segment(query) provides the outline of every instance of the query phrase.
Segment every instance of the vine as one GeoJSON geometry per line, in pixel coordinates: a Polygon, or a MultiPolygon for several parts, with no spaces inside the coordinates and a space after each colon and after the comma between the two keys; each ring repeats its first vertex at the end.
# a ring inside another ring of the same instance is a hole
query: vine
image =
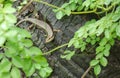
{"type": "MultiPolygon", "coordinates": [[[[96,52],[95,51],[96,56],[95,57],[90,63],[90,67],[88,69],[90,70],[92,67],[94,70],[94,72],[96,76],[100,74],[102,65],[103,67],[107,66],[108,63],[107,58],[110,54],[110,50],[111,48],[114,44],[116,39],[120,40],[120,0],[86,0],[85,1],[79,0],[69,0],[69,2],[68,3],[64,3],[61,7],[61,8],[54,9],[54,11],[56,14],[56,18],[61,19],[63,16],[73,14],[82,14],[93,13],[98,14],[105,13],[107,14],[98,20],[93,19],[90,21],[89,21],[84,25],[77,31],[76,31],[74,36],[70,41],[68,45],[68,47],[71,47],[72,45],[76,48],[80,49],[82,53],[85,50],[87,45],[89,44],[94,45],[98,44],[95,50],[96,52]],[[74,11],[81,11],[79,12],[72,12],[74,11]],[[60,9],[64,9],[64,11],[62,10],[60,9]]],[[[68,57],[70,53],[73,53],[73,51],[69,51],[68,57]]],[[[86,73],[83,74],[82,78],[84,78],[84,77],[86,73]]],[[[66,60],[67,59],[67,55],[65,55],[66,60]]],[[[88,74],[88,71],[87,72],[88,74]]]]}
{"type": "MultiPolygon", "coordinates": [[[[15,26],[16,20],[17,20],[13,13],[15,13],[16,9],[12,7],[13,1],[15,0],[0,0],[0,46],[3,50],[4,51],[0,53],[0,61],[1,59],[0,66],[0,78],[12,78],[10,77],[17,78],[21,78],[22,71],[24,72],[26,77],[29,77],[36,72],[43,78],[45,78],[49,76],[52,71],[52,70],[49,66],[46,59],[43,55],[45,55],[54,51],[60,48],[68,45],[68,47],[74,46],[74,48],[80,49],[82,53],[83,52],[85,51],[86,47],[88,44],[95,45],[97,44],[95,51],[96,57],[90,62],[90,66],[87,71],[83,74],[82,78],[84,78],[91,68],[95,69],[94,70],[95,75],[97,76],[100,74],[102,65],[104,68],[108,63],[107,58],[110,54],[110,50],[111,48],[115,43],[116,39],[120,40],[120,0],[83,0],[69,0],[69,2],[64,4],[60,7],[50,4],[41,0],[30,0],[32,1],[36,1],[45,4],[54,8],[54,10],[53,10],[56,14],[56,18],[59,19],[66,15],[70,16],[72,14],[85,14],[92,13],[99,14],[103,14],[104,16],[97,20],[93,19],[89,21],[84,25],[77,31],[75,32],[74,36],[70,41],[70,42],[57,47],[45,53],[42,53],[42,51],[33,45],[32,41],[30,40],[31,36],[31,34],[27,31],[23,29],[21,29],[15,26]]],[[[66,50],[62,56],[61,54],[61,58],[65,58],[70,61],[71,57],[75,54],[75,51],[74,51],[66,50]]]]}
{"type": "Polygon", "coordinates": [[[17,12],[16,11],[16,9],[12,7],[14,0],[0,0],[0,47],[2,48],[2,52],[0,52],[0,78],[22,78],[22,74],[24,74],[26,78],[27,77],[31,77],[35,72],[39,74],[42,78],[46,78],[47,77],[51,74],[52,70],[49,66],[49,65],[46,59],[43,55],[42,51],[38,48],[34,46],[33,47],[33,43],[30,38],[31,38],[31,34],[27,31],[23,29],[18,28],[15,24],[17,21],[16,17],[13,13],[17,12]]]}

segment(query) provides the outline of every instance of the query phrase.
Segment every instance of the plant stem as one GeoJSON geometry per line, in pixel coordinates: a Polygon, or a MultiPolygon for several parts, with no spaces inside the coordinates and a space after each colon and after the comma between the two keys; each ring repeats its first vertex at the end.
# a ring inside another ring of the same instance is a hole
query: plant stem
{"type": "Polygon", "coordinates": [[[43,1],[35,0],[37,2],[44,4],[53,8],[59,9],[60,10],[64,12],[65,12],[67,11],[63,9],[54,5],[48,3],[43,1]]]}
{"type": "MultiPolygon", "coordinates": [[[[62,8],[56,6],[43,1],[34,0],[37,2],[44,4],[53,8],[58,9],[64,12],[65,12],[67,11],[62,8]]],[[[71,14],[85,14],[92,13],[96,13],[96,10],[92,10],[94,11],[88,11],[76,12],[71,12],[71,14]]]]}
{"type": "Polygon", "coordinates": [[[85,78],[85,77],[92,67],[90,65],[88,68],[81,77],[81,78],[85,78]]]}
{"type": "Polygon", "coordinates": [[[46,55],[51,53],[63,47],[68,45],[68,43],[64,43],[66,44],[63,44],[47,52],[43,53],[43,55],[46,55]]]}

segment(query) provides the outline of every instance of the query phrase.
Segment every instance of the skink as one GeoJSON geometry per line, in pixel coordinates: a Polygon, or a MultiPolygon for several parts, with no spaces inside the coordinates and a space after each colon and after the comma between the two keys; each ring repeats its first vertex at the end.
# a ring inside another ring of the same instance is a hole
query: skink
{"type": "Polygon", "coordinates": [[[50,24],[49,26],[46,22],[33,18],[27,18],[23,19],[16,24],[16,25],[20,25],[19,24],[25,21],[28,21],[32,23],[36,24],[37,28],[40,28],[41,30],[41,28],[45,30],[47,33],[47,37],[45,41],[47,43],[53,40],[54,38],[53,31],[51,27],[50,28],[50,24]]]}

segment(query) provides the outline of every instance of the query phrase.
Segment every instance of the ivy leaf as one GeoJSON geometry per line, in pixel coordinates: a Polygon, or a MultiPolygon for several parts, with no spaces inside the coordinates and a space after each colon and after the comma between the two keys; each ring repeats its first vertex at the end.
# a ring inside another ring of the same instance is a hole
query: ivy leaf
{"type": "Polygon", "coordinates": [[[35,68],[34,65],[31,65],[29,69],[25,70],[26,69],[23,69],[27,77],[29,77],[35,72],[35,68]]]}
{"type": "Polygon", "coordinates": [[[5,0],[0,0],[0,3],[3,3],[4,1],[5,0]]]}
{"type": "Polygon", "coordinates": [[[120,18],[120,12],[118,13],[114,13],[114,14],[112,18],[113,21],[115,22],[119,20],[120,18]]]}
{"type": "Polygon", "coordinates": [[[0,60],[4,57],[4,53],[0,53],[0,60]]]}
{"type": "Polygon", "coordinates": [[[72,46],[72,45],[74,42],[74,38],[70,40],[68,44],[68,47],[72,46]]]}
{"type": "Polygon", "coordinates": [[[1,74],[0,72],[0,78],[11,78],[10,72],[5,72],[1,74]]]}
{"type": "Polygon", "coordinates": [[[4,18],[4,14],[1,13],[0,16],[0,22],[2,22],[4,18]]]}
{"type": "Polygon", "coordinates": [[[77,11],[80,11],[85,7],[81,5],[81,7],[80,5],[77,9],[77,11]]]}
{"type": "Polygon", "coordinates": [[[56,18],[59,19],[61,19],[63,17],[64,13],[62,11],[58,11],[56,14],[56,18]]]}
{"type": "Polygon", "coordinates": [[[75,51],[71,51],[67,50],[64,52],[64,55],[61,55],[61,58],[66,58],[64,59],[70,60],[71,58],[75,53],[75,51]]]}
{"type": "Polygon", "coordinates": [[[103,53],[100,53],[96,55],[96,59],[98,59],[102,57],[103,57],[103,53]]]}
{"type": "Polygon", "coordinates": [[[103,26],[99,26],[97,30],[96,29],[97,33],[96,31],[97,36],[99,36],[103,33],[104,29],[104,27],[103,26]]]}
{"type": "Polygon", "coordinates": [[[116,32],[117,36],[119,36],[120,38],[120,23],[116,28],[116,32]]]}
{"type": "Polygon", "coordinates": [[[26,58],[24,59],[23,60],[23,70],[25,73],[27,77],[29,77],[35,72],[35,68],[31,58],[26,58]]]}
{"type": "Polygon", "coordinates": [[[6,38],[2,36],[0,36],[0,37],[0,46],[3,46],[4,42],[5,44],[6,38]]]}
{"type": "Polygon", "coordinates": [[[34,44],[33,43],[30,39],[23,39],[22,42],[23,43],[25,47],[30,47],[34,44]]]}
{"type": "Polygon", "coordinates": [[[94,40],[91,40],[90,44],[91,42],[91,45],[94,45],[96,43],[96,39],[92,39],[94,40]]]}
{"type": "Polygon", "coordinates": [[[89,0],[87,0],[83,2],[83,6],[89,7],[88,6],[90,5],[91,1],[89,0]]]}
{"type": "Polygon", "coordinates": [[[3,9],[4,12],[7,13],[12,13],[16,12],[15,8],[12,8],[12,6],[9,2],[8,5],[7,3],[3,9]]]}
{"type": "Polygon", "coordinates": [[[46,68],[41,68],[41,71],[40,69],[39,73],[42,78],[47,78],[50,74],[52,71],[53,70],[49,67],[44,67],[46,68]]]}
{"type": "Polygon", "coordinates": [[[5,37],[9,38],[9,40],[14,41],[15,40],[14,37],[18,35],[16,34],[19,33],[15,30],[9,30],[9,31],[5,33],[5,37]]]}
{"type": "Polygon", "coordinates": [[[6,21],[5,21],[1,23],[0,27],[1,29],[6,31],[7,29],[8,31],[9,27],[6,21]]]}
{"type": "Polygon", "coordinates": [[[5,22],[6,20],[9,24],[13,24],[17,22],[17,21],[16,17],[12,14],[7,14],[9,15],[5,15],[5,22]]]}
{"type": "Polygon", "coordinates": [[[104,50],[105,47],[103,46],[98,46],[96,49],[96,54],[104,50]]]}
{"type": "Polygon", "coordinates": [[[75,40],[74,43],[75,48],[80,48],[81,47],[80,44],[78,40],[75,40]]]}
{"type": "Polygon", "coordinates": [[[17,30],[19,34],[17,36],[19,41],[20,40],[24,38],[31,38],[31,35],[27,30],[18,28],[19,27],[13,27],[13,30],[17,30]]]}
{"type": "Polygon", "coordinates": [[[64,3],[61,7],[61,8],[65,8],[65,7],[69,6],[69,3],[64,3]]]}
{"type": "Polygon", "coordinates": [[[104,50],[103,52],[104,56],[109,56],[110,54],[110,52],[108,50],[104,50]]]}
{"type": "Polygon", "coordinates": [[[104,57],[103,56],[100,60],[100,64],[103,66],[106,66],[108,63],[107,59],[104,57]]]}
{"type": "Polygon", "coordinates": [[[36,69],[40,70],[42,68],[40,64],[39,63],[35,63],[34,65],[36,69]]]}
{"type": "Polygon", "coordinates": [[[69,16],[71,13],[71,9],[68,5],[66,8],[65,6],[65,11],[66,9],[65,13],[69,16]]]}
{"type": "Polygon", "coordinates": [[[107,28],[105,31],[105,37],[108,39],[110,39],[111,35],[110,36],[110,32],[107,28]]]}
{"type": "Polygon", "coordinates": [[[94,72],[97,77],[98,73],[99,75],[101,71],[101,69],[100,65],[96,65],[94,68],[94,72]]]}
{"type": "Polygon", "coordinates": [[[103,38],[102,39],[99,44],[100,46],[104,46],[108,41],[105,37],[103,38]]]}
{"type": "Polygon", "coordinates": [[[69,6],[72,11],[74,11],[76,8],[76,3],[72,2],[69,6]]]}
{"type": "Polygon", "coordinates": [[[115,41],[114,39],[110,39],[109,43],[111,44],[109,45],[114,45],[115,41]]]}
{"type": "Polygon", "coordinates": [[[110,4],[112,0],[105,0],[104,4],[105,2],[105,5],[109,5],[110,4]]]}
{"type": "Polygon", "coordinates": [[[37,63],[38,63],[43,67],[49,66],[48,65],[46,58],[40,55],[39,56],[35,56],[31,58],[36,62],[37,63]]]}
{"type": "Polygon", "coordinates": [[[90,66],[94,66],[98,64],[99,62],[99,60],[93,60],[90,62],[90,66]]]}
{"type": "Polygon", "coordinates": [[[23,58],[22,60],[19,56],[15,56],[13,57],[12,58],[12,62],[15,66],[19,68],[23,68],[23,58]]]}
{"type": "Polygon", "coordinates": [[[30,56],[35,56],[42,55],[42,51],[38,48],[36,47],[31,47],[27,52],[26,50],[26,54],[28,54],[30,56]],[[28,51],[29,51],[29,52],[28,53],[28,51]]]}
{"type": "Polygon", "coordinates": [[[1,74],[3,72],[9,72],[10,68],[11,70],[11,64],[12,66],[11,62],[8,62],[10,61],[6,58],[3,58],[1,62],[0,63],[0,70],[1,74]]]}
{"type": "Polygon", "coordinates": [[[15,67],[13,67],[11,71],[11,74],[12,78],[21,78],[21,74],[19,69],[15,67]]]}

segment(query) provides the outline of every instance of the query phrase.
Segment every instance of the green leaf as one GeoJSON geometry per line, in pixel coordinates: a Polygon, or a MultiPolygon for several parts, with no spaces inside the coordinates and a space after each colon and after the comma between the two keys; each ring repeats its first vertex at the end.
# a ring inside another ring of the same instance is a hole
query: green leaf
{"type": "Polygon", "coordinates": [[[85,45],[81,47],[81,52],[83,52],[85,50],[86,46],[85,45]]]}
{"type": "Polygon", "coordinates": [[[26,58],[24,59],[23,60],[23,70],[28,78],[29,77],[35,72],[35,70],[34,63],[31,58],[26,58]]]}
{"type": "Polygon", "coordinates": [[[117,36],[119,36],[120,38],[120,23],[116,28],[116,32],[117,36]]]}
{"type": "Polygon", "coordinates": [[[64,13],[62,11],[58,11],[56,14],[56,18],[59,19],[61,19],[63,17],[64,13]]]}
{"type": "Polygon", "coordinates": [[[61,7],[61,8],[65,8],[65,7],[69,6],[69,3],[64,3],[61,7]]]}
{"type": "Polygon", "coordinates": [[[27,77],[29,77],[35,72],[35,68],[33,64],[28,70],[23,69],[27,77]]]}
{"type": "Polygon", "coordinates": [[[23,38],[31,38],[31,35],[27,30],[18,28],[19,27],[13,27],[13,30],[17,30],[19,34],[17,35],[19,40],[21,40],[23,38]]]}
{"type": "Polygon", "coordinates": [[[111,2],[112,1],[114,0],[104,0],[105,2],[104,1],[105,5],[109,5],[111,2]]]}
{"type": "Polygon", "coordinates": [[[96,55],[96,59],[101,59],[99,58],[103,57],[103,53],[100,53],[96,55]]]}
{"type": "Polygon", "coordinates": [[[80,5],[77,9],[78,12],[82,10],[82,9],[85,7],[81,5],[81,7],[80,5]]]}
{"type": "Polygon", "coordinates": [[[110,39],[111,35],[109,29],[106,29],[105,32],[105,37],[108,39],[110,39]]]}
{"type": "Polygon", "coordinates": [[[111,43],[109,44],[113,46],[115,42],[115,40],[114,39],[110,39],[109,43],[111,43]]]}
{"type": "Polygon", "coordinates": [[[5,73],[0,73],[0,78],[11,78],[10,72],[3,72],[5,73]]]}
{"type": "Polygon", "coordinates": [[[92,40],[88,37],[87,37],[86,42],[90,43],[89,42],[92,40]]]}
{"type": "Polygon", "coordinates": [[[0,3],[3,3],[4,1],[5,0],[0,0],[0,3]]]}
{"type": "Polygon", "coordinates": [[[9,24],[13,24],[17,22],[17,20],[15,16],[16,15],[10,14],[6,15],[5,16],[5,22],[6,20],[9,24]]]}
{"type": "Polygon", "coordinates": [[[72,11],[74,11],[76,8],[76,3],[72,2],[69,6],[72,11]]]}
{"type": "Polygon", "coordinates": [[[98,46],[96,49],[96,54],[104,50],[105,47],[103,46],[98,46]]]}
{"type": "Polygon", "coordinates": [[[9,27],[6,21],[5,21],[1,23],[0,28],[5,31],[9,29],[9,27]]]}
{"type": "Polygon", "coordinates": [[[4,14],[0,13],[0,22],[2,22],[4,18],[4,14]]]}
{"type": "Polygon", "coordinates": [[[0,46],[3,46],[4,42],[5,44],[6,38],[2,36],[0,36],[0,37],[0,46]]]}
{"type": "Polygon", "coordinates": [[[11,68],[11,62],[9,62],[9,60],[5,58],[4,57],[0,63],[0,73],[5,72],[9,72],[9,71],[11,68]]]}
{"type": "Polygon", "coordinates": [[[96,43],[96,39],[93,40],[92,39],[90,43],[93,45],[96,43]]]}
{"type": "Polygon", "coordinates": [[[68,47],[72,46],[72,45],[74,42],[74,38],[70,40],[68,44],[68,47]]]}
{"type": "Polygon", "coordinates": [[[22,60],[20,56],[15,56],[13,57],[12,58],[12,62],[15,66],[19,68],[23,68],[23,58],[22,60]]]}
{"type": "Polygon", "coordinates": [[[64,59],[70,60],[71,58],[75,53],[75,51],[71,51],[67,50],[64,52],[64,55],[61,55],[61,58],[66,58],[64,59]]]}
{"type": "Polygon", "coordinates": [[[22,42],[23,43],[25,47],[30,47],[34,44],[33,43],[30,39],[23,39],[22,42]]]}
{"type": "Polygon", "coordinates": [[[106,50],[103,51],[105,57],[106,55],[108,57],[110,54],[110,52],[106,50]]]}
{"type": "Polygon", "coordinates": [[[108,41],[105,37],[103,38],[102,39],[99,44],[100,46],[104,46],[108,41]]]}
{"type": "Polygon", "coordinates": [[[78,40],[75,40],[73,45],[74,45],[75,48],[80,48],[80,44],[78,40]]]}
{"type": "Polygon", "coordinates": [[[111,47],[111,45],[110,44],[106,44],[105,46],[105,50],[108,50],[109,51],[111,47]]]}
{"type": "Polygon", "coordinates": [[[106,58],[104,57],[103,56],[100,60],[100,64],[103,66],[107,66],[108,62],[106,58]]]}
{"type": "Polygon", "coordinates": [[[112,15],[112,20],[115,22],[119,20],[120,18],[120,12],[118,13],[114,13],[113,17],[112,15]]]}
{"type": "Polygon", "coordinates": [[[12,78],[21,78],[21,74],[19,69],[15,67],[13,67],[11,71],[11,74],[12,78]]]}
{"type": "Polygon", "coordinates": [[[90,62],[90,66],[94,66],[98,64],[99,62],[99,60],[93,60],[90,62]]]}
{"type": "Polygon", "coordinates": [[[35,56],[42,55],[42,51],[38,48],[36,47],[31,47],[27,52],[26,50],[26,54],[28,54],[30,56],[35,56]],[[29,52],[28,53],[28,51],[29,51],[29,52]]]}
{"type": "Polygon", "coordinates": [[[104,27],[103,26],[99,26],[97,30],[96,29],[97,33],[96,31],[97,36],[100,36],[104,31],[104,27]]]}
{"type": "Polygon", "coordinates": [[[94,72],[97,77],[98,73],[99,75],[101,71],[101,69],[100,65],[96,65],[94,68],[94,72]]]}
{"type": "Polygon", "coordinates": [[[68,17],[71,13],[71,8],[68,6],[66,7],[65,8],[66,12],[65,10],[66,15],[68,15],[68,17]]]}
{"type": "Polygon", "coordinates": [[[40,70],[41,69],[41,65],[39,63],[35,63],[34,65],[36,69],[40,70]]]}
{"type": "Polygon", "coordinates": [[[7,3],[3,9],[4,12],[7,13],[13,13],[17,11],[13,8],[12,7],[12,6],[9,2],[8,5],[7,3]]]}
{"type": "Polygon", "coordinates": [[[52,70],[50,67],[44,67],[46,68],[42,68],[39,72],[39,73],[42,78],[46,78],[51,74],[52,70]]]}
{"type": "Polygon", "coordinates": [[[4,57],[4,53],[0,53],[0,60],[4,57]]]}
{"type": "Polygon", "coordinates": [[[14,41],[15,40],[14,37],[18,35],[16,34],[19,33],[15,30],[9,30],[9,31],[5,33],[5,37],[9,38],[9,40],[14,41]]]}
{"type": "Polygon", "coordinates": [[[87,1],[84,1],[82,5],[88,7],[90,5],[91,1],[89,0],[85,0],[87,1]]]}
{"type": "Polygon", "coordinates": [[[43,67],[49,66],[48,65],[46,58],[40,55],[39,56],[35,56],[31,58],[36,62],[37,63],[38,63],[43,67]]]}

